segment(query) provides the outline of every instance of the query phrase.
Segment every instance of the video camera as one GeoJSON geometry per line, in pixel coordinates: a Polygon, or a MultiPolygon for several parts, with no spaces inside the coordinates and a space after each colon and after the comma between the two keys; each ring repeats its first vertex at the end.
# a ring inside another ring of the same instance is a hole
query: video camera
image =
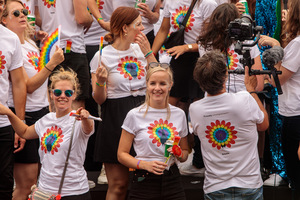
{"type": "MultiPolygon", "coordinates": [[[[260,38],[260,34],[264,31],[262,26],[257,26],[255,21],[251,17],[251,16],[247,14],[243,14],[241,17],[230,22],[228,28],[228,34],[230,38],[235,40],[236,42],[235,46],[235,50],[238,54],[244,56],[240,59],[240,63],[244,65],[244,69],[247,65],[249,68],[249,75],[255,75],[268,74],[273,76],[275,81],[276,86],[278,91],[278,94],[282,94],[282,92],[278,77],[278,74],[282,74],[282,72],[277,70],[274,66],[277,62],[281,60],[283,56],[283,49],[282,52],[282,57],[278,60],[270,58],[269,54],[273,54],[272,49],[270,49],[268,53],[268,57],[264,58],[264,53],[263,56],[263,61],[265,65],[270,70],[255,70],[251,69],[252,65],[254,64],[254,60],[251,56],[249,47],[255,46],[260,38]],[[255,40],[251,43],[245,43],[244,40],[255,40]],[[247,47],[249,48],[242,48],[247,47]]],[[[228,73],[243,74],[245,73],[244,70],[236,69],[238,70],[228,70],[228,73]]],[[[278,52],[278,49],[273,49],[278,52]]]]}

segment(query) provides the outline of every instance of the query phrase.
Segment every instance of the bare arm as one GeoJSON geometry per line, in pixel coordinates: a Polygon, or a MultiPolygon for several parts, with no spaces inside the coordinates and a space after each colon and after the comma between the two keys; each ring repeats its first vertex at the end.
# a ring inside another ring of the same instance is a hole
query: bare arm
{"type": "Polygon", "coordinates": [[[264,115],[264,119],[262,123],[261,124],[257,124],[257,127],[258,131],[265,131],[269,126],[269,124],[268,115],[262,103],[256,93],[254,92],[256,87],[257,87],[257,80],[255,75],[249,76],[249,69],[246,65],[245,70],[245,85],[248,92],[252,92],[251,94],[252,96],[256,101],[260,109],[263,113],[264,115]]]}
{"type": "Polygon", "coordinates": [[[93,97],[97,104],[101,105],[105,101],[107,96],[106,91],[107,69],[102,65],[97,68],[96,73],[92,73],[91,75],[92,77],[92,81],[93,97]]]}
{"type": "Polygon", "coordinates": [[[79,113],[79,117],[76,117],[77,120],[81,120],[82,122],[82,128],[85,134],[87,134],[87,135],[91,133],[94,129],[94,121],[92,119],[88,119],[89,115],[90,115],[89,112],[81,107],[82,108],[80,108],[75,112],[78,113],[79,113]]]}
{"type": "Polygon", "coordinates": [[[160,12],[161,0],[157,0],[157,2],[154,9],[152,11],[146,3],[139,3],[138,6],[140,8],[136,8],[141,12],[141,16],[142,16],[148,19],[148,20],[150,24],[154,24],[159,20],[160,12]]]}
{"type": "Polygon", "coordinates": [[[36,21],[35,22],[37,26],[41,27],[42,26],[42,22],[39,11],[38,6],[35,6],[35,13],[36,21]]]}
{"type": "Polygon", "coordinates": [[[56,50],[50,60],[42,70],[32,77],[30,78],[28,78],[28,76],[25,70],[24,69],[24,74],[26,82],[27,89],[27,93],[31,94],[43,84],[54,69],[55,67],[61,63],[64,59],[63,51],[60,47],[59,49],[56,45],[56,50]]]}
{"type": "Polygon", "coordinates": [[[119,162],[128,167],[131,168],[137,169],[137,165],[139,164],[139,169],[147,170],[148,171],[155,174],[159,175],[163,174],[163,172],[167,166],[168,165],[164,163],[159,161],[142,161],[144,160],[139,161],[139,160],[131,156],[129,153],[130,150],[134,139],[134,135],[130,133],[123,129],[119,144],[118,151],[118,158],[119,162]]]}
{"type": "MultiPolygon", "coordinates": [[[[258,75],[256,76],[257,80],[257,85],[255,89],[257,91],[262,91],[264,87],[264,75],[258,75]]],[[[253,63],[252,69],[259,70],[263,70],[262,67],[261,60],[260,56],[258,56],[254,58],[254,65],[253,63]]]]}
{"type": "Polygon", "coordinates": [[[152,49],[155,54],[157,54],[157,53],[160,49],[168,35],[170,28],[170,18],[163,18],[163,20],[160,28],[154,40],[154,42],[152,46],[152,49]]]}
{"type": "Polygon", "coordinates": [[[34,125],[33,125],[29,127],[24,123],[8,108],[0,104],[0,114],[3,115],[7,115],[10,121],[13,128],[17,134],[21,137],[25,139],[34,139],[39,137],[35,131],[34,125]]]}
{"type": "Polygon", "coordinates": [[[75,13],[75,19],[77,23],[85,27],[89,27],[91,24],[93,20],[92,17],[89,13],[87,9],[88,4],[87,1],[87,0],[73,0],[73,2],[75,13]]]}
{"type": "MultiPolygon", "coordinates": [[[[95,18],[96,19],[102,18],[102,17],[101,13],[100,13],[95,0],[88,0],[88,7],[91,12],[95,18]]],[[[104,29],[108,31],[109,31],[110,27],[110,22],[106,22],[102,19],[103,20],[97,20],[100,26],[104,29]]]]}

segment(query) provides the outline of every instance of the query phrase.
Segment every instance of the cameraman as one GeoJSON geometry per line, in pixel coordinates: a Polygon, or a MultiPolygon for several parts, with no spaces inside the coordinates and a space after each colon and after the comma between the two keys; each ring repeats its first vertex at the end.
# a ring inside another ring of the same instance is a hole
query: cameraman
{"type": "MultiPolygon", "coordinates": [[[[206,19],[203,24],[202,31],[198,37],[199,51],[200,57],[207,52],[213,50],[219,50],[226,55],[227,59],[227,65],[229,70],[245,69],[239,59],[243,58],[243,55],[239,55],[235,50],[235,40],[231,39],[229,35],[228,27],[231,22],[240,17],[237,7],[233,4],[224,3],[218,6],[213,12],[210,18],[206,19]]],[[[226,87],[227,91],[233,93],[241,91],[246,90],[244,82],[244,75],[230,74],[226,83],[226,87]]],[[[262,66],[260,56],[260,52],[256,44],[254,47],[250,47],[250,56],[254,59],[254,63],[251,69],[262,70],[262,66]]],[[[263,91],[263,81],[264,77],[260,74],[257,78],[257,86],[254,91],[263,91]]],[[[242,30],[240,36],[244,38],[243,34],[249,32],[242,30]]],[[[249,44],[253,42],[253,41],[246,40],[243,42],[249,44]]],[[[249,29],[253,24],[249,23],[249,29]]]]}
{"type": "Polygon", "coordinates": [[[200,88],[207,93],[204,98],[191,104],[190,109],[190,114],[192,125],[201,142],[201,146],[202,154],[206,170],[203,189],[205,194],[205,199],[230,199],[234,196],[236,198],[246,195],[250,199],[263,199],[263,184],[260,172],[260,166],[257,147],[258,138],[258,134],[257,130],[262,131],[268,129],[268,115],[257,95],[254,91],[257,85],[256,76],[248,76],[248,67],[245,67],[245,85],[247,91],[243,91],[236,93],[227,93],[225,85],[228,76],[226,60],[223,54],[216,51],[212,51],[199,58],[194,71],[194,78],[198,83],[200,88]]]}
{"type": "MultiPolygon", "coordinates": [[[[300,106],[299,102],[300,96],[300,59],[299,61],[300,53],[300,19],[299,15],[300,11],[300,0],[292,0],[288,2],[289,11],[286,23],[283,29],[283,42],[285,47],[284,50],[284,56],[282,62],[276,65],[277,70],[282,71],[282,74],[278,76],[282,88],[283,94],[278,96],[279,114],[283,117],[282,134],[282,141],[283,153],[286,164],[287,175],[290,180],[291,188],[297,190],[298,200],[300,197],[300,150],[299,144],[300,138],[300,131],[299,127],[300,119],[300,106]]],[[[276,40],[267,36],[260,36],[259,45],[264,46],[280,46],[280,43],[276,40]]]]}

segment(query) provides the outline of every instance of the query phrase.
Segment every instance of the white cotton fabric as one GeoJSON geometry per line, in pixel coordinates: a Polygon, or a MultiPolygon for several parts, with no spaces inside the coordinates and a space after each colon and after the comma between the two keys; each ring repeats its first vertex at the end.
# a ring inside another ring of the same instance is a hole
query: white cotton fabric
{"type": "Polygon", "coordinates": [[[191,121],[195,134],[197,134],[201,142],[201,146],[202,154],[206,170],[204,183],[203,187],[205,194],[231,187],[248,188],[259,188],[263,184],[260,172],[260,166],[257,147],[258,135],[256,124],[261,124],[264,119],[264,115],[254,98],[246,91],[235,93],[225,93],[215,96],[206,96],[202,99],[191,104],[189,110],[191,121]],[[222,131],[227,127],[228,132],[232,133],[236,131],[236,138],[231,137],[232,144],[229,139],[222,140],[222,131]],[[219,145],[226,141],[229,145],[226,142],[223,147],[214,147],[212,141],[218,141],[219,145]],[[216,126],[211,123],[217,124],[217,119],[221,125],[216,126]],[[215,137],[211,137],[214,133],[215,137]]]}
{"type": "MultiPolygon", "coordinates": [[[[68,114],[60,118],[56,118],[56,113],[50,112],[35,123],[35,130],[39,137],[41,144],[39,150],[40,159],[42,166],[39,178],[39,188],[45,191],[52,193],[57,194],[66,159],[73,125],[75,118],[68,114]],[[52,132],[52,136],[48,135],[52,132]]],[[[71,151],[65,177],[61,195],[63,196],[78,195],[83,194],[89,191],[89,187],[88,183],[87,174],[83,166],[85,158],[85,154],[89,137],[93,134],[94,130],[90,133],[88,135],[83,132],[81,121],[76,121],[71,151]]]]}
{"type": "MultiPolygon", "coordinates": [[[[0,83],[1,87],[0,92],[0,103],[4,105],[5,106],[7,106],[9,95],[9,72],[21,67],[22,67],[23,63],[22,50],[20,42],[18,36],[14,33],[8,29],[1,25],[0,26],[0,79],[0,83]]],[[[7,116],[5,115],[0,115],[0,127],[10,126],[10,123],[7,116]]]]}

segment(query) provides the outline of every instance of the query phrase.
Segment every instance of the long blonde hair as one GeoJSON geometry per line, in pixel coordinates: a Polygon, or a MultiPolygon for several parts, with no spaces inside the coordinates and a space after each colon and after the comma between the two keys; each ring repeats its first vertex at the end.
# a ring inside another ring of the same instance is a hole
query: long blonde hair
{"type": "MultiPolygon", "coordinates": [[[[147,72],[146,79],[146,83],[148,86],[148,82],[150,78],[154,73],[162,71],[168,73],[169,77],[170,84],[171,83],[173,83],[173,73],[169,66],[167,69],[160,67],[155,67],[153,68],[149,68],[147,72]]],[[[141,108],[146,107],[146,110],[144,115],[145,117],[147,113],[150,105],[150,96],[148,90],[147,88],[147,90],[145,100],[145,102],[141,108]]],[[[165,106],[167,109],[167,119],[169,119],[171,114],[169,104],[168,105],[169,98],[169,94],[168,94],[166,99],[165,100],[165,106]]]]}

